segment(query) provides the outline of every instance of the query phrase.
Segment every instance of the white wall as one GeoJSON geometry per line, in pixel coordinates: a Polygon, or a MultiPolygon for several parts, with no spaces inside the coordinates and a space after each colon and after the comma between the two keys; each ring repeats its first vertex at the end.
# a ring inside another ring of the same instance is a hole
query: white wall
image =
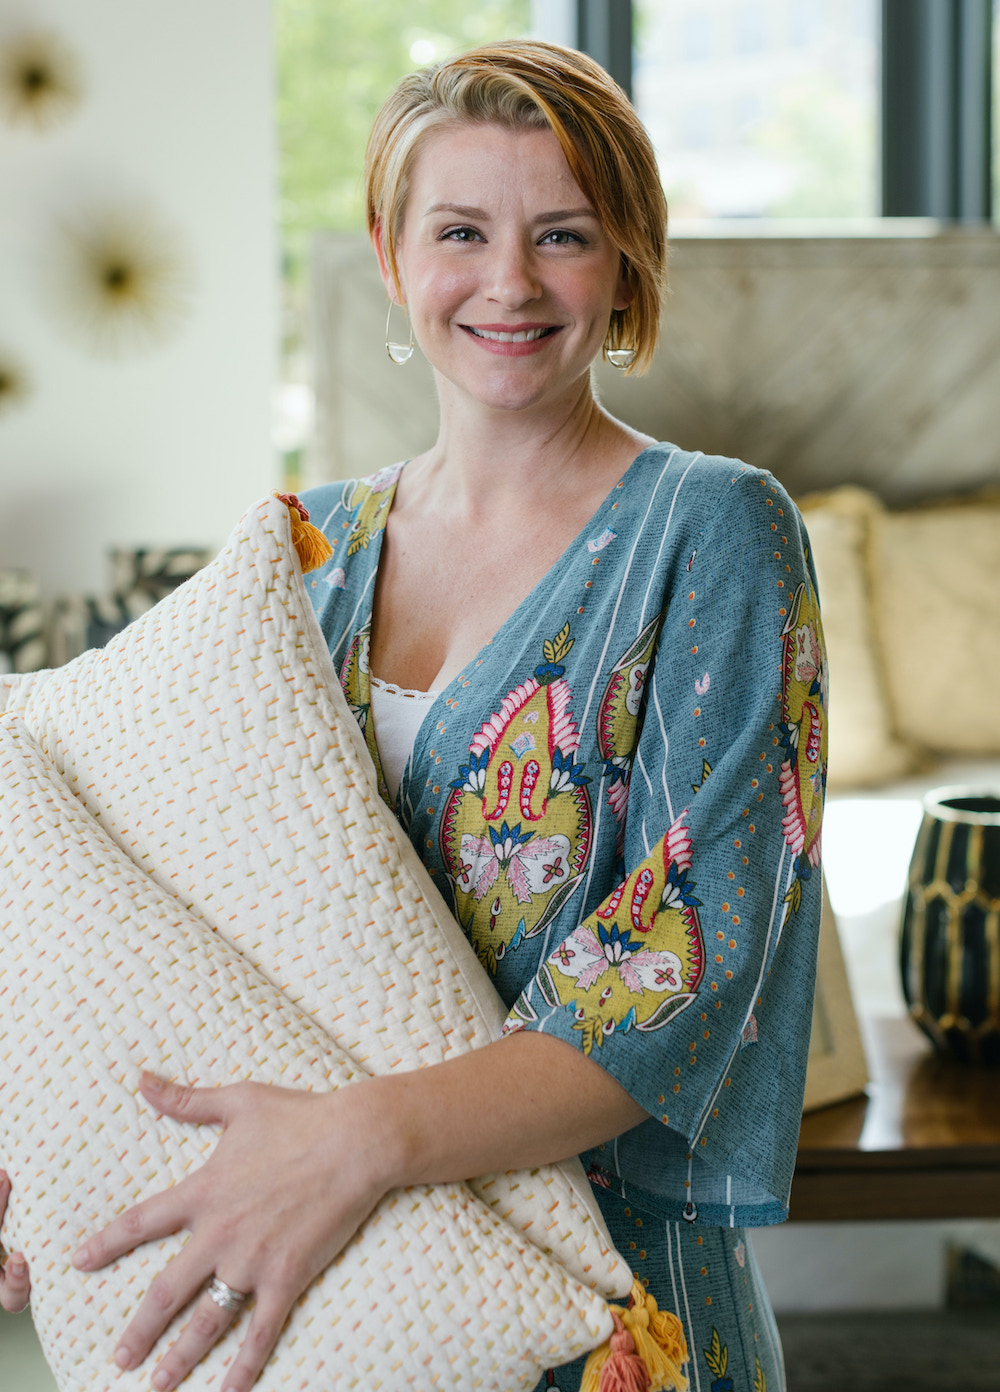
{"type": "Polygon", "coordinates": [[[0,351],[15,355],[30,371],[35,391],[26,406],[0,416],[0,564],[32,568],[48,594],[106,590],[105,550],[112,545],[221,544],[247,503],[276,485],[277,469],[270,442],[270,401],[275,372],[277,329],[272,33],[270,0],[0,0],[0,37],[31,26],[55,29],[77,49],[86,71],[86,99],[70,122],[44,135],[0,124],[0,351]],[[110,361],[87,355],[49,323],[39,302],[40,255],[55,223],[92,199],[117,201],[120,197],[150,199],[182,230],[193,252],[198,277],[193,313],[173,340],[152,352],[110,361]]]}
{"type": "MultiPolygon", "coordinates": [[[[777,1227],[753,1230],[752,1239],[766,1286],[777,1314],[843,1310],[862,1311],[939,1309],[944,1305],[946,1290],[946,1255],[949,1245],[970,1250],[992,1265],[1000,1265],[1000,1221],[994,1220],[849,1223],[787,1223],[777,1227]]],[[[960,1171],[954,1181],[960,1184],[960,1171]]]]}

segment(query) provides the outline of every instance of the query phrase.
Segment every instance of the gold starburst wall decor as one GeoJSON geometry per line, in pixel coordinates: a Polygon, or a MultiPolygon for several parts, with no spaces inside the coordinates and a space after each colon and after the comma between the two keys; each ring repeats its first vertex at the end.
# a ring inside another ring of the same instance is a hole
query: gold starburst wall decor
{"type": "Polygon", "coordinates": [[[18,359],[0,348],[0,418],[27,402],[32,393],[32,383],[28,371],[18,359]]]}
{"type": "Polygon", "coordinates": [[[40,133],[60,124],[71,116],[82,100],[84,89],[82,65],[75,51],[56,33],[45,30],[20,32],[0,42],[0,115],[9,125],[30,127],[40,133]]]}
{"type": "Polygon", "coordinates": [[[118,357],[153,349],[172,338],[190,315],[195,292],[193,260],[183,236],[148,205],[131,203],[105,207],[63,223],[57,230],[43,272],[43,295],[52,316],[79,345],[100,356],[118,357]]]}

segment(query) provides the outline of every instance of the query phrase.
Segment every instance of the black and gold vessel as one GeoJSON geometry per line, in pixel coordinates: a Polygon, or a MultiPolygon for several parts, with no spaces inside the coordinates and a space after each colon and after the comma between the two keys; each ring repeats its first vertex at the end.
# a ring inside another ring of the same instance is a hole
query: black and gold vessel
{"type": "Polygon", "coordinates": [[[1000,793],[966,788],[940,788],[928,793],[911,863],[901,931],[900,956],[903,991],[913,1019],[941,1051],[967,1063],[1000,1065],[1000,793]]]}

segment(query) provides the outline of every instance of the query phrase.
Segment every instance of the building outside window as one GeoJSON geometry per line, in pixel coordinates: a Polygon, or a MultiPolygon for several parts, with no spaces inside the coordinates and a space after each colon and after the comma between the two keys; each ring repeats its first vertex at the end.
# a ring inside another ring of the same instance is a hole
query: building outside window
{"type": "Polygon", "coordinates": [[[653,139],[673,218],[863,218],[877,213],[878,0],[848,0],[836,5],[816,0],[635,0],[633,93],[636,106],[653,139]]]}

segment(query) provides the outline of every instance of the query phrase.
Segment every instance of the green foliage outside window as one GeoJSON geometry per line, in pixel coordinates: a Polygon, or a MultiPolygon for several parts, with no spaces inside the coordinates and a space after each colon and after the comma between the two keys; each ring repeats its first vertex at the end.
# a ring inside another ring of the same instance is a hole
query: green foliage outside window
{"type": "Polygon", "coordinates": [[[311,233],[321,228],[352,232],[362,230],[361,172],[365,142],[375,113],[395,82],[408,71],[481,42],[528,32],[530,0],[275,0],[278,65],[278,129],[280,164],[280,226],[286,279],[296,286],[302,281],[311,233]]]}

